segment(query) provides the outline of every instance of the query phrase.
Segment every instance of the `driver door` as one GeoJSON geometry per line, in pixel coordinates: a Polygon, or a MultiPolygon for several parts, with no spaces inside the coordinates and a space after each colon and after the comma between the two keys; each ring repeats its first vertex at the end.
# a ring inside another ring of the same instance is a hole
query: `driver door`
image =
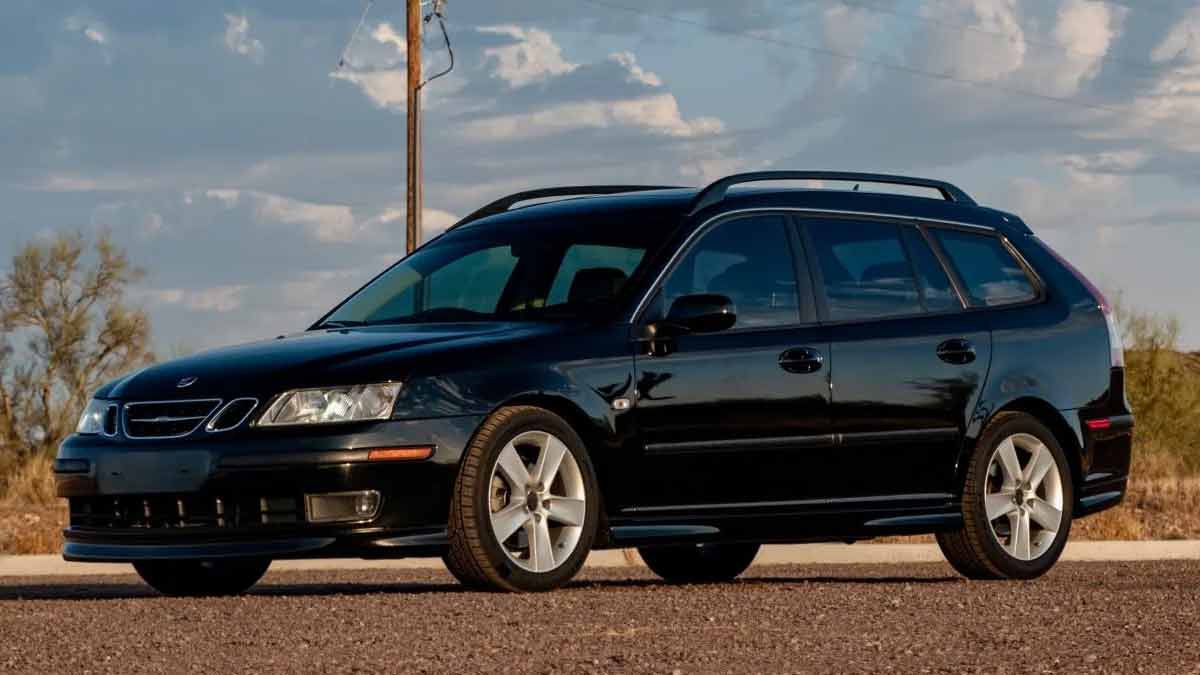
{"type": "Polygon", "coordinates": [[[716,333],[682,335],[656,343],[650,354],[636,358],[637,396],[634,422],[644,444],[635,512],[693,511],[699,509],[740,509],[808,498],[821,477],[816,465],[832,445],[827,331],[816,324],[812,287],[799,240],[786,215],[756,214],[722,221],[702,234],[668,274],[643,322],[661,320],[677,298],[697,294],[718,294],[732,299],[737,318],[733,327],[716,333]]]}

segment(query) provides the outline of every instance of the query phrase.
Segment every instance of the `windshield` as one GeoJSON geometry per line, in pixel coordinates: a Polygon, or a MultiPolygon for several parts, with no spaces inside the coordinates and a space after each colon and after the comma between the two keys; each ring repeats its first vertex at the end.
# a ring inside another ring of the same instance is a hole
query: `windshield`
{"type": "Polygon", "coordinates": [[[343,327],[381,324],[572,318],[610,306],[644,264],[662,236],[663,227],[603,226],[531,223],[467,227],[451,233],[405,258],[348,300],[317,327],[343,327]]]}

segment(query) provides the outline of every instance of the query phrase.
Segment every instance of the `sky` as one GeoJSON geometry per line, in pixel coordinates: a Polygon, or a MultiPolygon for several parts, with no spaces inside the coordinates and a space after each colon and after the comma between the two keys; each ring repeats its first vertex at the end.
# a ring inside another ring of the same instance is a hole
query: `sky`
{"type": "MultiPolygon", "coordinates": [[[[426,238],[492,198],[523,189],[563,184],[630,183],[698,185],[733,172],[766,169],[831,169],[905,173],[952,180],[984,204],[1015,212],[1094,280],[1128,305],[1181,319],[1184,346],[1200,350],[1200,310],[1195,269],[1200,253],[1200,3],[1184,0],[504,0],[452,1],[446,11],[457,64],[452,74],[429,85],[425,95],[426,238]]],[[[6,261],[26,242],[64,231],[109,232],[149,274],[129,295],[151,315],[157,349],[167,355],[299,331],[404,252],[405,74],[403,0],[377,0],[356,39],[347,44],[363,8],[356,0],[250,0],[227,2],[4,0],[0,12],[0,261],[6,261]]],[[[424,49],[427,73],[439,72],[448,61],[439,33],[432,32],[424,49]]]]}

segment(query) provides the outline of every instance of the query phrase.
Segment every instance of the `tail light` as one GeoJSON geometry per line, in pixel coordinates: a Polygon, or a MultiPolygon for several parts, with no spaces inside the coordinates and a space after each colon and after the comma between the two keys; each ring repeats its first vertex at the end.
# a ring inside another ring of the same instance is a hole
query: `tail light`
{"type": "Polygon", "coordinates": [[[1110,348],[1110,365],[1114,368],[1121,368],[1125,367],[1123,341],[1113,308],[1102,291],[1097,287],[1073,265],[1043,241],[1039,239],[1039,243],[1052,257],[1064,267],[1080,282],[1093,298],[1104,315],[1107,329],[1110,348]]]}

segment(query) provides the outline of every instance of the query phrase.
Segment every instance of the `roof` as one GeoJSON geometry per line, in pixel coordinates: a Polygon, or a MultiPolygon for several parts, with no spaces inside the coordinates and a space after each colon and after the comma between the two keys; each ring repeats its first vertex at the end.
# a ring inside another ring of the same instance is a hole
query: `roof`
{"type": "MultiPolygon", "coordinates": [[[[1017,216],[973,204],[919,196],[842,190],[786,188],[733,188],[723,199],[697,214],[700,220],[732,211],[756,209],[784,208],[831,212],[873,214],[899,218],[981,225],[1009,233],[1029,234],[1029,228],[1017,216]]],[[[673,188],[607,195],[570,197],[551,202],[518,207],[465,224],[469,227],[522,221],[590,216],[602,216],[606,214],[652,211],[658,215],[676,217],[682,222],[702,190],[698,188],[673,188]]]]}

